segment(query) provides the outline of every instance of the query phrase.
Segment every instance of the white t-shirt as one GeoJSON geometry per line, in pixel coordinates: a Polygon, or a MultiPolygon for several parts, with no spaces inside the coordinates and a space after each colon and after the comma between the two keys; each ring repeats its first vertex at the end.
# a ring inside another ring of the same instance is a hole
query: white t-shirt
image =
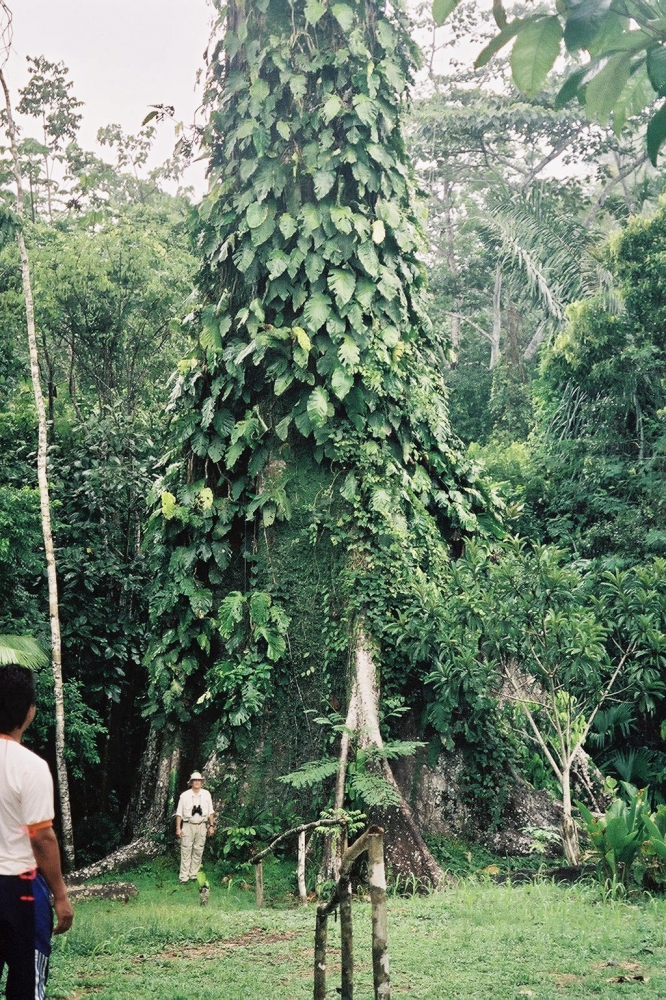
{"type": "Polygon", "coordinates": [[[179,799],[176,815],[189,822],[196,824],[205,822],[208,818],[214,812],[212,800],[210,793],[207,789],[201,789],[199,793],[195,794],[191,788],[182,793],[179,799]],[[194,815],[192,813],[193,808],[197,809],[194,815]],[[198,812],[197,806],[201,808],[201,813],[198,812]]]}
{"type": "Polygon", "coordinates": [[[54,816],[53,782],[47,763],[35,754],[14,740],[0,735],[0,875],[18,875],[35,868],[35,860],[30,842],[29,829],[51,826],[54,816]]]}

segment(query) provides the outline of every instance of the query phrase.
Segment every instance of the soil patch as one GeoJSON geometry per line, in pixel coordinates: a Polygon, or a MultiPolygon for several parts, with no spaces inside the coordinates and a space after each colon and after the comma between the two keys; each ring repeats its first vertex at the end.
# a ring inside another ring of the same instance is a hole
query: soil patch
{"type": "MultiPolygon", "coordinates": [[[[296,936],[296,932],[268,933],[257,929],[231,939],[201,944],[184,945],[180,947],[173,947],[151,956],[149,960],[160,959],[184,959],[188,960],[207,959],[214,959],[222,956],[233,950],[241,948],[253,948],[259,946],[276,944],[293,940],[296,936]]],[[[147,960],[149,956],[138,956],[147,960]]]]}

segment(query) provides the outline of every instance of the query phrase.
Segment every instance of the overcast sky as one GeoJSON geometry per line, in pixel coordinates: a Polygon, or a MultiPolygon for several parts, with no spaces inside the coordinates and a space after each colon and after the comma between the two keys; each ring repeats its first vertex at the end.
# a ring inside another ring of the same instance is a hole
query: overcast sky
{"type": "MultiPolygon", "coordinates": [[[[86,104],[81,110],[84,115],[80,136],[81,145],[108,157],[95,141],[97,128],[118,122],[126,132],[136,132],[151,104],[161,103],[175,105],[177,119],[192,121],[200,96],[200,90],[195,90],[196,73],[203,65],[203,54],[208,41],[211,10],[206,0],[8,0],[14,16],[13,52],[7,67],[7,75],[14,103],[19,89],[27,80],[25,56],[44,56],[52,62],[64,61],[69,68],[75,95],[86,104]]],[[[157,149],[157,163],[168,156],[173,146],[173,133],[169,125],[163,125],[157,149]]],[[[202,169],[190,181],[201,187],[202,169]]]]}

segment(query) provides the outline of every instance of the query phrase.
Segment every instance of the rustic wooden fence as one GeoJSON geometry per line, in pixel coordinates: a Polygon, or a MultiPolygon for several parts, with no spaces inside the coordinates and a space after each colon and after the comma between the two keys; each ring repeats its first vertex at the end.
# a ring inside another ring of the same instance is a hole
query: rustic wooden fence
{"type": "Polygon", "coordinates": [[[390,1000],[390,986],[387,933],[386,883],[384,862],[383,830],[380,826],[370,826],[343,854],[339,878],[333,898],[327,903],[318,904],[316,916],[314,970],[314,1000],[326,1000],[326,965],[327,925],[329,915],[339,907],[341,935],[341,1000],[353,1000],[354,990],[354,965],[352,911],[352,894],[350,873],[353,862],[367,850],[368,854],[369,884],[372,916],[372,957],[375,1000],[390,1000]]]}
{"type": "Polygon", "coordinates": [[[255,867],[255,895],[257,908],[262,908],[264,895],[263,890],[263,859],[272,852],[280,842],[290,837],[298,835],[298,851],[297,874],[300,904],[307,904],[307,895],[305,881],[306,835],[307,831],[323,827],[332,827],[336,826],[345,828],[345,819],[336,818],[320,820],[304,824],[286,831],[275,838],[270,845],[251,859],[255,867]]]}

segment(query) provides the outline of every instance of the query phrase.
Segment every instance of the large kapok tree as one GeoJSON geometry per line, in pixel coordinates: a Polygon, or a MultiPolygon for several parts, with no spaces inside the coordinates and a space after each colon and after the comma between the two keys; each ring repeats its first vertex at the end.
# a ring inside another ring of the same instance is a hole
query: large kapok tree
{"type": "Polygon", "coordinates": [[[498,503],[463,458],[449,430],[445,397],[424,305],[425,273],[417,254],[422,241],[401,118],[417,57],[401,3],[373,0],[334,3],[311,0],[237,0],[218,7],[219,35],[210,52],[205,104],[209,115],[204,137],[211,186],[200,207],[197,348],[181,365],[171,404],[174,451],[155,495],[151,542],[156,566],[152,644],[147,658],[152,680],[150,711],[157,728],[202,712],[226,739],[241,737],[279,711],[278,688],[292,692],[288,710],[302,711],[312,693],[336,687],[347,700],[334,803],[342,807],[349,745],[366,750],[366,802],[382,805],[390,859],[398,870],[437,880],[440,873],[391,774],[380,731],[380,686],[408,704],[418,682],[383,629],[417,573],[445,567],[450,544],[466,533],[496,531],[498,503]],[[299,545],[310,554],[297,569],[291,555],[299,545]]]}

